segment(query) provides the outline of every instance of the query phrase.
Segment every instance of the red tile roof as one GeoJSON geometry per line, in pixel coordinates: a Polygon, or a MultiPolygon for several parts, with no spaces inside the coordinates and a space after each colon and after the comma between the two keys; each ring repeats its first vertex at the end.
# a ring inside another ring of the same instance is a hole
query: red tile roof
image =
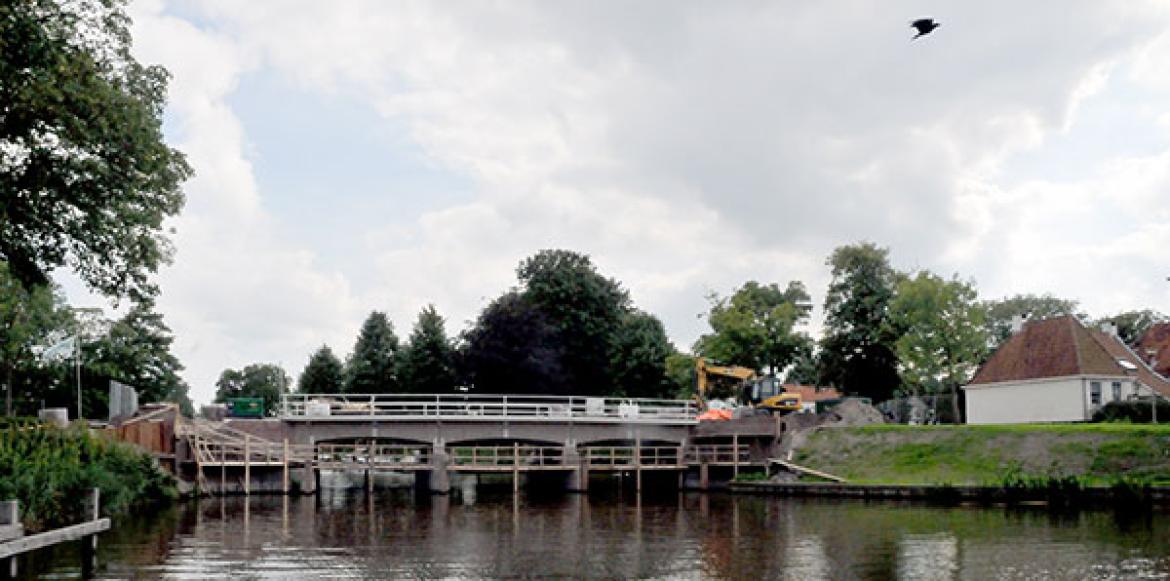
{"type": "Polygon", "coordinates": [[[1089,374],[1125,376],[1125,371],[1091,336],[1088,331],[1072,315],[1050,319],[1027,322],[1021,330],[1006,341],[976,373],[970,384],[981,384],[1089,374]]]}
{"type": "Polygon", "coordinates": [[[784,388],[786,392],[799,392],[803,402],[812,402],[831,399],[838,399],[843,396],[838,390],[832,387],[823,387],[802,385],[790,384],[784,384],[784,388]]]}
{"type": "Polygon", "coordinates": [[[1092,375],[1125,377],[1132,373],[1144,384],[1166,394],[1170,394],[1170,381],[1154,372],[1132,351],[1116,337],[1100,331],[1086,329],[1073,315],[1028,322],[1021,330],[1006,341],[977,372],[971,382],[972,385],[1082,375],[1092,375]],[[1136,369],[1128,372],[1118,360],[1129,361],[1136,369]]]}
{"type": "Polygon", "coordinates": [[[1151,326],[1139,341],[1136,351],[1155,371],[1165,377],[1170,375],[1170,322],[1166,323],[1159,323],[1151,326]]]}

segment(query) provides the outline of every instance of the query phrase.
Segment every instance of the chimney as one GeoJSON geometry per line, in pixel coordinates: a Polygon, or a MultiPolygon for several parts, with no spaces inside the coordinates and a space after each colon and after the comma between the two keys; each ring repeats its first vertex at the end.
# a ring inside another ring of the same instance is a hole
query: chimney
{"type": "Polygon", "coordinates": [[[1022,330],[1025,323],[1027,319],[1027,315],[1013,315],[1010,323],[1012,335],[1018,333],[1022,330]]]}

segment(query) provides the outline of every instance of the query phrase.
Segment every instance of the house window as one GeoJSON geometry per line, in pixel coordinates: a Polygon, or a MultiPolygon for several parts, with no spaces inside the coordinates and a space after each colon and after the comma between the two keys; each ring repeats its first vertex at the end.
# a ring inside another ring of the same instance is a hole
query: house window
{"type": "Polygon", "coordinates": [[[1121,382],[1112,382],[1112,397],[1113,401],[1121,401],[1121,390],[1122,386],[1121,382]]]}
{"type": "Polygon", "coordinates": [[[1101,382],[1097,381],[1090,382],[1090,403],[1095,406],[1101,404],[1102,396],[1102,391],[1101,382]]]}

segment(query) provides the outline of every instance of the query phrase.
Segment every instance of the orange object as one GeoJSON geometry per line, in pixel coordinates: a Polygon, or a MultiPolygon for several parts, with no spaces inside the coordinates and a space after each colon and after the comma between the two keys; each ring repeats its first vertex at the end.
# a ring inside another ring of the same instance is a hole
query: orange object
{"type": "Polygon", "coordinates": [[[719,409],[710,409],[697,416],[698,421],[725,421],[733,419],[733,413],[731,410],[719,409]]]}

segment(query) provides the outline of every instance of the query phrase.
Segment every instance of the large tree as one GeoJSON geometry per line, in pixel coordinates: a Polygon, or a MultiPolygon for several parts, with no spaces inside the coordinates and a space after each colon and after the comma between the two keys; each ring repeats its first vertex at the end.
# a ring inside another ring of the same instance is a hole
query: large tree
{"type": "Polygon", "coordinates": [[[5,262],[0,261],[0,379],[4,384],[4,410],[6,415],[12,415],[15,393],[21,381],[18,372],[29,371],[38,365],[33,350],[42,345],[51,332],[64,326],[68,317],[62,296],[48,285],[35,286],[27,288],[11,274],[5,262]]]}
{"type": "Polygon", "coordinates": [[[899,276],[889,263],[887,250],[869,242],[839,247],[828,258],[827,265],[831,267],[832,278],[826,295],[824,333],[820,346],[820,383],[839,387],[852,394],[871,397],[876,401],[888,399],[899,384],[894,347],[898,332],[888,321],[888,310],[899,276]]]}
{"type": "Polygon", "coordinates": [[[269,416],[278,414],[281,395],[287,393],[292,380],[282,368],[274,364],[251,364],[239,370],[225,369],[216,383],[215,402],[225,402],[230,398],[249,397],[262,398],[265,414],[269,416]]]}
{"type": "Polygon", "coordinates": [[[327,345],[323,346],[313,353],[298,379],[298,392],[304,394],[332,394],[341,393],[343,386],[343,364],[327,345]]]}
{"type": "Polygon", "coordinates": [[[350,393],[392,393],[398,391],[399,387],[396,370],[398,351],[398,339],[393,330],[392,325],[385,313],[374,311],[368,316],[361,329],[352,353],[346,363],[345,370],[345,392],[350,393]]]}
{"type": "Polygon", "coordinates": [[[404,391],[411,393],[448,393],[453,391],[457,382],[454,351],[450,341],[446,334],[443,318],[438,313],[433,305],[429,305],[421,311],[401,356],[400,380],[404,391]]]}
{"type": "Polygon", "coordinates": [[[953,419],[961,423],[961,411],[958,398],[958,387],[969,380],[983,358],[988,346],[984,307],[978,302],[976,290],[972,284],[954,278],[948,280],[924,271],[899,283],[890,306],[890,321],[901,333],[895,344],[904,389],[914,394],[947,392],[951,397],[953,419]]]}
{"type": "Polygon", "coordinates": [[[564,351],[556,328],[546,319],[545,315],[518,292],[512,291],[496,299],[483,310],[474,324],[464,335],[461,358],[463,373],[477,392],[486,393],[546,394],[567,395],[571,394],[563,363],[564,351]]]}
{"type": "Polygon", "coordinates": [[[92,381],[86,392],[93,398],[104,401],[109,380],[115,380],[135,388],[141,402],[171,401],[178,404],[185,415],[193,415],[193,405],[188,396],[189,387],[178,374],[185,368],[170,350],[174,339],[161,314],[155,312],[153,301],[145,300],[133,305],[124,317],[109,323],[107,330],[84,344],[84,362],[86,375],[92,381]]]}
{"type": "Polygon", "coordinates": [[[783,290],[775,283],[762,285],[755,281],[748,281],[729,298],[712,297],[712,305],[707,319],[714,332],[702,336],[696,344],[696,353],[726,364],[737,365],[778,374],[797,358],[812,352],[813,341],[808,334],[797,330],[797,326],[807,322],[811,309],[810,296],[801,281],[791,281],[783,290]]]}
{"type": "Polygon", "coordinates": [[[1040,295],[1022,294],[997,300],[991,300],[984,303],[987,315],[986,326],[992,342],[992,350],[1012,336],[1012,322],[1014,318],[1021,317],[1031,320],[1037,320],[1067,315],[1077,315],[1078,301],[1058,298],[1050,294],[1040,295]]]}
{"type": "Polygon", "coordinates": [[[562,359],[571,394],[606,394],[614,389],[614,381],[610,360],[616,334],[622,322],[622,316],[630,310],[628,294],[616,281],[599,275],[589,256],[566,250],[543,250],[519,264],[517,275],[523,287],[523,298],[536,308],[556,331],[562,351],[562,359]]]}
{"type": "Polygon", "coordinates": [[[164,144],[161,125],[168,73],[162,67],[141,65],[132,57],[129,23],[122,0],[80,1],[10,0],[0,4],[0,216],[0,257],[26,286],[45,284],[52,269],[68,265],[95,290],[114,297],[142,298],[156,291],[148,276],[169,259],[170,248],[162,227],[163,220],[178,213],[184,201],[179,186],[191,173],[181,153],[164,144]]]}
{"type": "Polygon", "coordinates": [[[671,397],[677,389],[667,375],[667,359],[676,351],[668,339],[663,325],[656,317],[641,311],[633,311],[623,315],[621,323],[615,335],[611,358],[611,366],[617,393],[628,397],[657,398],[671,397]]]}

